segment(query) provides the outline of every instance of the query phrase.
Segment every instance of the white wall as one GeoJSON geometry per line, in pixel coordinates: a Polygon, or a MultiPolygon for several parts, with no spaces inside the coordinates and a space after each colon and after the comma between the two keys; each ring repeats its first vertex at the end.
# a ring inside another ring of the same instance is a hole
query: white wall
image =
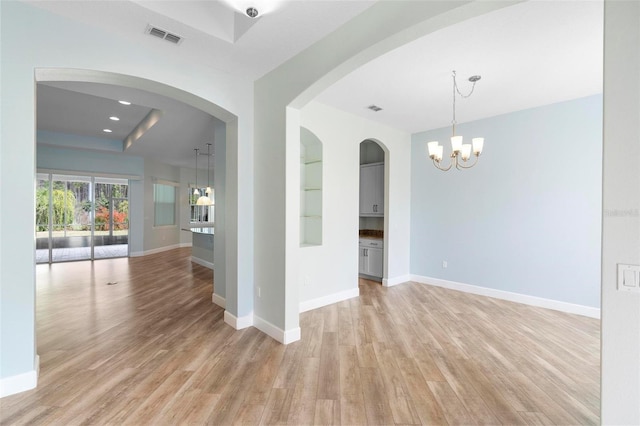
{"type": "Polygon", "coordinates": [[[640,293],[619,292],[616,288],[616,267],[617,263],[640,265],[640,1],[606,1],[605,6],[604,104],[603,221],[602,258],[602,345],[601,422],[608,425],[640,425],[640,293]]]}
{"type": "Polygon", "coordinates": [[[427,153],[427,141],[438,140],[450,152],[450,127],[413,135],[412,166],[411,274],[445,280],[582,306],[597,316],[600,305],[600,260],[601,221],[602,95],[588,97],[516,112],[458,125],[455,132],[469,142],[472,137],[485,137],[484,151],[475,167],[467,170],[443,172],[435,168],[427,153]],[[442,261],[447,261],[447,269],[443,268],[442,261]]]}
{"type": "MultiPolygon", "coordinates": [[[[221,304],[220,301],[224,300],[226,304],[227,254],[226,255],[227,239],[227,185],[226,180],[227,176],[226,167],[227,167],[226,126],[222,125],[217,125],[214,134],[214,148],[215,154],[213,168],[213,173],[215,208],[214,265],[214,294],[213,298],[216,303],[221,304]]],[[[253,281],[251,286],[243,291],[252,294],[242,297],[253,299],[253,281]]],[[[251,299],[251,305],[242,308],[247,310],[253,309],[253,302],[251,299]]]]}
{"type": "MultiPolygon", "coordinates": [[[[111,33],[57,16],[22,2],[3,2],[1,3],[2,71],[0,174],[2,189],[0,196],[0,231],[1,335],[0,384],[20,382],[21,389],[34,386],[36,373],[35,322],[35,250],[34,217],[23,212],[34,210],[35,150],[35,88],[34,75],[45,75],[42,68],[55,69],[96,70],[131,76],[146,90],[156,88],[165,95],[171,96],[218,116],[227,123],[227,216],[235,220],[227,220],[227,292],[233,293],[232,304],[227,294],[227,310],[236,313],[241,309],[251,312],[253,301],[248,295],[252,290],[253,268],[253,151],[252,146],[253,118],[251,82],[219,70],[206,68],[182,55],[179,49],[172,49],[171,54],[141,33],[141,39],[135,42],[111,33]],[[240,257],[244,262],[241,268],[237,265],[240,257]],[[20,204],[20,209],[6,208],[20,204]]],[[[131,77],[122,77],[118,82],[131,82],[131,77]]],[[[143,217],[131,217],[137,221],[144,221],[143,217]]]]}
{"type": "Polygon", "coordinates": [[[397,279],[408,278],[409,263],[410,141],[409,134],[330,107],[313,101],[301,110],[301,125],[320,139],[323,145],[323,232],[322,245],[299,248],[299,271],[300,305],[304,307],[317,307],[333,300],[339,300],[341,295],[357,295],[358,283],[359,180],[360,143],[367,139],[379,141],[388,150],[387,159],[388,187],[386,193],[388,201],[385,205],[385,216],[388,221],[389,232],[385,236],[385,243],[389,257],[385,263],[384,278],[397,279]]]}

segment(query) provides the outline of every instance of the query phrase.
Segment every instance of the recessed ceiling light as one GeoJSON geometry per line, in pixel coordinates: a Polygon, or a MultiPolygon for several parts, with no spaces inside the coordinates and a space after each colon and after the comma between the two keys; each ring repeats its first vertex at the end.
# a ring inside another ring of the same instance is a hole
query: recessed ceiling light
{"type": "Polygon", "coordinates": [[[118,102],[123,105],[131,105],[131,102],[123,100],[119,100],[118,102]]]}
{"type": "Polygon", "coordinates": [[[111,133],[113,131],[110,129],[103,129],[103,132],[107,133],[111,133]]]}
{"type": "Polygon", "coordinates": [[[113,121],[118,121],[120,120],[119,117],[115,116],[112,116],[108,118],[113,121]]]}

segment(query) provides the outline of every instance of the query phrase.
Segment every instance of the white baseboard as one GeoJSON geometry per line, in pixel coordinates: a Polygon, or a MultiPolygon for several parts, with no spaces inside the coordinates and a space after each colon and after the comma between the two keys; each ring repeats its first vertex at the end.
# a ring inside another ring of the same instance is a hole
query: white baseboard
{"type": "Polygon", "coordinates": [[[247,315],[242,317],[237,317],[229,312],[230,311],[225,310],[224,315],[224,321],[235,329],[238,330],[246,328],[254,325],[254,319],[253,312],[247,315]]]}
{"type": "Polygon", "coordinates": [[[301,332],[299,327],[292,329],[288,330],[284,330],[261,318],[254,315],[254,327],[273,338],[277,341],[283,344],[288,344],[300,340],[301,332]]]}
{"type": "Polygon", "coordinates": [[[400,276],[391,278],[384,278],[382,281],[382,285],[386,287],[390,287],[393,286],[410,281],[411,281],[411,275],[402,275],[404,276],[400,276]]]}
{"type": "Polygon", "coordinates": [[[296,327],[296,328],[284,331],[284,338],[282,342],[284,345],[298,341],[301,339],[301,331],[300,327],[296,327]]]}
{"type": "Polygon", "coordinates": [[[252,313],[246,316],[238,318],[228,311],[224,311],[224,321],[235,329],[238,330],[253,326],[262,332],[268,335],[283,344],[291,343],[300,340],[301,335],[301,331],[299,327],[289,330],[283,330],[267,321],[261,318],[256,316],[252,313]]]}
{"type": "Polygon", "coordinates": [[[178,243],[180,244],[175,244],[168,246],[161,247],[154,249],[144,251],[140,252],[131,252],[129,257],[138,257],[150,255],[159,253],[171,250],[178,248],[187,247],[191,247],[193,243],[178,243]]]}
{"type": "Polygon", "coordinates": [[[224,310],[226,307],[226,299],[221,296],[214,293],[212,295],[212,302],[217,305],[223,308],[224,310]]]}
{"type": "Polygon", "coordinates": [[[302,302],[299,305],[299,312],[304,312],[315,309],[335,303],[350,299],[352,298],[359,297],[359,288],[356,288],[343,291],[318,298],[302,302]]]}
{"type": "Polygon", "coordinates": [[[195,263],[213,270],[214,268],[214,263],[209,262],[205,260],[192,256],[190,258],[191,262],[195,263]]]}
{"type": "Polygon", "coordinates": [[[521,294],[467,284],[430,277],[415,275],[411,275],[411,281],[450,289],[514,302],[539,307],[600,319],[600,309],[586,306],[521,294]]]}
{"type": "Polygon", "coordinates": [[[34,361],[34,369],[25,373],[20,374],[0,379],[0,398],[33,389],[37,386],[40,364],[38,355],[36,355],[34,361]]]}

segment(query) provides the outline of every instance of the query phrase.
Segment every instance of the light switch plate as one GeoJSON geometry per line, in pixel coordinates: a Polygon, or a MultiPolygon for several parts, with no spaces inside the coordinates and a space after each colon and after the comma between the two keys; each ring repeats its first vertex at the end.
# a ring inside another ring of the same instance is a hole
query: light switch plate
{"type": "Polygon", "coordinates": [[[617,287],[618,291],[623,291],[636,292],[640,293],[640,265],[617,264],[617,287]]]}

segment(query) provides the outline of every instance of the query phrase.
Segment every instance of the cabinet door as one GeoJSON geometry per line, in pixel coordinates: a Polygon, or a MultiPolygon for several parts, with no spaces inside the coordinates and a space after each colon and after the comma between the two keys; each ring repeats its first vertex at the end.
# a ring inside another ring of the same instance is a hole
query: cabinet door
{"type": "Polygon", "coordinates": [[[377,248],[368,248],[367,251],[368,272],[365,272],[369,275],[381,278],[383,274],[383,249],[377,248]]]}
{"type": "Polygon", "coordinates": [[[384,165],[380,164],[372,167],[374,169],[373,178],[372,198],[373,206],[373,210],[374,214],[384,215],[384,165]]]}
{"type": "Polygon", "coordinates": [[[363,165],[360,169],[360,216],[382,216],[384,213],[384,164],[376,164],[374,165],[363,165]]]}
{"type": "Polygon", "coordinates": [[[367,264],[366,259],[367,261],[366,254],[366,249],[362,247],[359,247],[359,273],[364,274],[366,274],[367,268],[367,264]]]}
{"type": "Polygon", "coordinates": [[[369,166],[362,166],[360,169],[360,215],[369,215],[373,214],[373,194],[374,174],[374,170],[369,166]]]}

